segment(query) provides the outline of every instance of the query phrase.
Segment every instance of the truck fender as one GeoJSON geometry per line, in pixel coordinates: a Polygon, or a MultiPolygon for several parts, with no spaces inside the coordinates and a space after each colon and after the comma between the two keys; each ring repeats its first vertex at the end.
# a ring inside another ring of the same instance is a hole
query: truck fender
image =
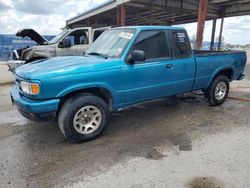
{"type": "Polygon", "coordinates": [[[97,88],[104,89],[110,93],[112,100],[113,106],[115,102],[117,97],[116,98],[115,90],[111,87],[108,85],[104,83],[90,83],[88,84],[82,84],[74,85],[62,91],[55,97],[60,98],[61,98],[66,96],[74,92],[75,92],[86,89],[92,89],[97,88]]]}
{"type": "MultiPolygon", "coordinates": [[[[224,66],[219,68],[213,73],[213,74],[210,79],[206,87],[207,88],[208,88],[216,76],[220,74],[219,73],[223,71],[224,70],[231,69],[232,71],[233,72],[234,70],[234,66],[224,66]]],[[[232,72],[232,76],[233,74],[232,72]]]]}

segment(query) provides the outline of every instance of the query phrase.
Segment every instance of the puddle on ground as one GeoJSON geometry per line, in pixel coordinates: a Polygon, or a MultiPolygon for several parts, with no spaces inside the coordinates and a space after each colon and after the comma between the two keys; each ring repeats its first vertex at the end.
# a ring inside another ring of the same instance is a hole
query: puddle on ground
{"type": "Polygon", "coordinates": [[[187,185],[187,188],[225,188],[225,187],[224,183],[220,180],[216,178],[212,177],[197,177],[193,178],[187,185]]]}
{"type": "Polygon", "coordinates": [[[148,159],[157,160],[161,159],[166,155],[164,155],[156,150],[157,149],[154,148],[150,149],[150,151],[147,151],[146,155],[145,153],[145,158],[148,159]]]}
{"type": "Polygon", "coordinates": [[[188,136],[184,134],[179,134],[181,135],[172,135],[169,137],[168,138],[169,141],[174,145],[178,147],[180,151],[192,151],[192,144],[191,140],[188,136]]]}
{"type": "Polygon", "coordinates": [[[213,126],[213,121],[212,120],[210,121],[204,121],[202,122],[197,126],[202,127],[209,127],[213,126]]]}
{"type": "Polygon", "coordinates": [[[237,100],[230,100],[230,102],[225,102],[222,106],[224,109],[229,111],[238,110],[244,107],[245,105],[245,103],[237,100]]]}
{"type": "Polygon", "coordinates": [[[167,137],[167,143],[163,145],[153,147],[153,148],[148,150],[145,155],[145,158],[149,159],[158,160],[168,156],[169,152],[173,153],[178,154],[179,151],[192,151],[192,143],[190,138],[186,135],[172,135],[174,136],[167,137]]]}
{"type": "Polygon", "coordinates": [[[173,96],[166,98],[166,100],[164,101],[165,105],[163,106],[167,107],[171,107],[176,106],[180,103],[177,96],[173,96]]]}

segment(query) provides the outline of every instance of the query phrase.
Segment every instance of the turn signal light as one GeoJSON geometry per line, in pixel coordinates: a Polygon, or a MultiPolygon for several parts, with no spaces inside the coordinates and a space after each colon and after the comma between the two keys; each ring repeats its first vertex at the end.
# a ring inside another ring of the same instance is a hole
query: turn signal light
{"type": "Polygon", "coordinates": [[[31,91],[33,95],[35,95],[39,94],[39,85],[36,83],[32,83],[31,86],[31,91]]]}

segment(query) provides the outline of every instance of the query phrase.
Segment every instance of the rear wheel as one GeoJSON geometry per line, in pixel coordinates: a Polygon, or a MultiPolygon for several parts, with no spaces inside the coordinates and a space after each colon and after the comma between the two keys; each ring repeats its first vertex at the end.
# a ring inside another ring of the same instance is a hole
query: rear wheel
{"type": "Polygon", "coordinates": [[[218,106],[224,103],[227,97],[228,97],[229,89],[229,81],[227,77],[223,75],[221,75],[216,77],[208,88],[209,89],[204,90],[204,94],[206,98],[209,105],[212,106],[218,106]]]}
{"type": "Polygon", "coordinates": [[[100,135],[104,130],[107,126],[110,114],[107,104],[100,98],[91,94],[81,94],[73,97],[67,100],[60,110],[58,121],[59,125],[61,131],[68,140],[72,142],[83,142],[88,141],[94,139],[100,135]]]}

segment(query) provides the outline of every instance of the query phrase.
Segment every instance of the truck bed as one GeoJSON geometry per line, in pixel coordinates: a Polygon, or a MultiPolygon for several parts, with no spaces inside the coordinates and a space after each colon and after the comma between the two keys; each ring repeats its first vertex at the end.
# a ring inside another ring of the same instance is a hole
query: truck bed
{"type": "Polygon", "coordinates": [[[237,80],[241,78],[243,73],[246,61],[246,52],[242,51],[193,51],[193,55],[195,59],[196,63],[196,78],[193,90],[194,89],[207,88],[214,76],[219,73],[220,70],[229,70],[230,75],[230,80],[237,80]]]}

